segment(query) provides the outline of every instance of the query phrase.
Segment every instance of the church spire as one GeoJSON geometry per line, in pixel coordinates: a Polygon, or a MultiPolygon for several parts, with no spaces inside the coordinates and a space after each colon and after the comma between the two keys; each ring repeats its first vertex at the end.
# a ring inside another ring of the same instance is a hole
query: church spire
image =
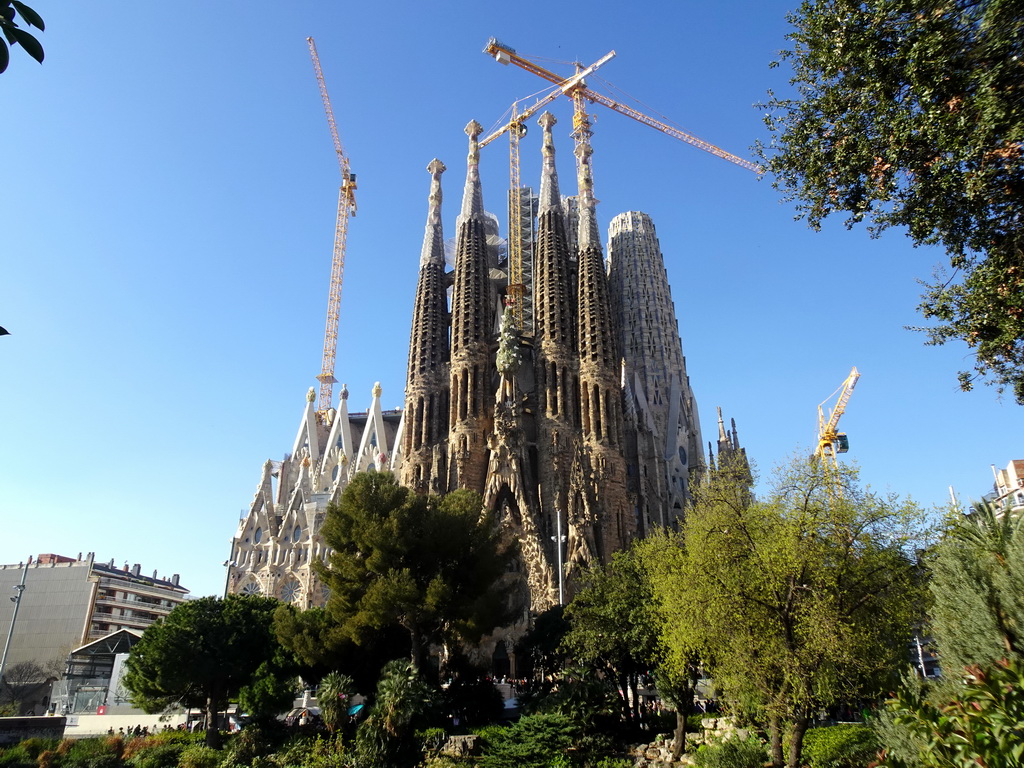
{"type": "Polygon", "coordinates": [[[479,170],[479,136],[484,128],[474,119],[465,127],[465,132],[469,137],[469,152],[467,160],[467,173],[462,204],[461,219],[482,215],[484,211],[479,170]]]}
{"type": "Polygon", "coordinates": [[[403,443],[404,464],[402,468],[402,482],[420,492],[437,491],[431,469],[435,461],[443,458],[443,444],[445,440],[449,407],[448,370],[450,351],[448,330],[447,284],[445,278],[444,242],[441,217],[441,176],[445,169],[444,164],[436,158],[426,167],[431,176],[428,213],[420,261],[420,270],[414,306],[407,377],[403,443]]]}
{"type": "Polygon", "coordinates": [[[537,121],[543,127],[543,144],[542,148],[543,164],[538,214],[541,215],[549,210],[556,209],[561,214],[561,201],[555,163],[555,152],[552,132],[552,128],[557,122],[556,118],[546,110],[537,121]]]}
{"type": "Polygon", "coordinates": [[[431,174],[432,178],[429,196],[429,207],[420,263],[421,268],[429,263],[444,266],[444,243],[441,216],[442,193],[441,186],[441,174],[446,170],[446,166],[436,157],[427,167],[427,171],[431,174]]]}

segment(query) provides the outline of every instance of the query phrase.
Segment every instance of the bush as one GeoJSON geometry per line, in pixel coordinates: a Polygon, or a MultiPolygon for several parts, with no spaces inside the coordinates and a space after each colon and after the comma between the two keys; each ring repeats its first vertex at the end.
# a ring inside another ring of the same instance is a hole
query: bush
{"type": "Polygon", "coordinates": [[[694,757],[697,768],[760,768],[768,758],[767,750],[763,744],[755,738],[744,740],[733,738],[720,742],[701,746],[694,757]]]}
{"type": "Polygon", "coordinates": [[[416,731],[416,737],[420,740],[423,752],[427,754],[437,753],[444,745],[447,740],[448,735],[444,728],[436,727],[416,731]]]}
{"type": "Polygon", "coordinates": [[[126,752],[134,747],[132,757],[127,760],[135,768],[178,768],[180,757],[187,745],[181,741],[161,741],[154,739],[134,739],[129,744],[126,752]],[[134,745],[135,741],[142,741],[142,744],[134,745]]]}
{"type": "Polygon", "coordinates": [[[5,768],[36,768],[36,760],[30,757],[21,744],[20,744],[4,749],[0,749],[0,767],[5,768]]]}
{"type": "Polygon", "coordinates": [[[217,768],[223,756],[219,751],[200,744],[194,744],[187,747],[182,751],[179,762],[179,768],[217,768]]]}
{"type": "Polygon", "coordinates": [[[481,768],[507,768],[512,765],[518,768],[549,768],[565,755],[566,750],[572,745],[576,730],[569,718],[564,715],[552,713],[524,716],[517,723],[501,732],[491,732],[480,763],[481,768]]]}
{"type": "Polygon", "coordinates": [[[18,746],[30,760],[36,761],[43,752],[55,749],[58,745],[58,739],[49,739],[38,737],[33,737],[22,741],[18,746]]]}
{"type": "Polygon", "coordinates": [[[805,763],[811,768],[859,768],[871,762],[881,746],[872,727],[855,723],[808,729],[804,737],[802,756],[805,763]]]}

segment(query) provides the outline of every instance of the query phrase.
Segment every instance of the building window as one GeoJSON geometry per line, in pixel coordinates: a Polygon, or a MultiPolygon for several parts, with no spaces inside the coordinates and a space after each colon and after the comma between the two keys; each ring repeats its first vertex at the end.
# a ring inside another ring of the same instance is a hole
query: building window
{"type": "Polygon", "coordinates": [[[254,543],[258,544],[261,542],[263,534],[262,528],[258,527],[254,534],[254,543]]]}

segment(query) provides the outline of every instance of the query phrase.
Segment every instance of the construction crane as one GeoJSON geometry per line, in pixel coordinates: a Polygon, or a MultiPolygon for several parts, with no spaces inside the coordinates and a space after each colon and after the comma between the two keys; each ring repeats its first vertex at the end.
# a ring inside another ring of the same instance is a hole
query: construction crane
{"type": "MultiPolygon", "coordinates": [[[[762,167],[683,131],[658,120],[586,87],[585,83],[579,81],[563,91],[574,100],[574,134],[578,144],[589,139],[589,120],[584,109],[586,101],[603,105],[611,109],[634,119],[666,134],[756,173],[763,173],[762,167]]],[[[557,85],[568,81],[564,78],[517,54],[515,50],[491,37],[483,51],[504,65],[514,64],[557,85]]],[[[581,74],[582,65],[576,63],[577,75],[581,74]]]]}
{"type": "Polygon", "coordinates": [[[587,76],[615,56],[615,51],[611,51],[589,67],[560,82],[555,89],[522,112],[518,112],[518,101],[512,104],[510,121],[480,141],[479,146],[483,147],[508,132],[510,144],[510,181],[511,201],[509,215],[508,298],[513,310],[518,329],[523,332],[523,299],[524,293],[522,249],[520,177],[519,140],[527,131],[525,121],[543,107],[574,88],[587,76]]]}
{"type": "MultiPolygon", "coordinates": [[[[491,37],[483,51],[503,65],[514,64],[560,87],[546,98],[552,101],[560,92],[573,100],[573,136],[578,178],[582,195],[592,195],[592,177],[589,166],[591,129],[586,107],[587,102],[598,103],[656,129],[668,135],[757,173],[764,172],[761,167],[711,144],[586,87],[584,77],[615,55],[614,51],[586,70],[577,62],[575,76],[564,78],[521,56],[512,48],[491,37]]],[[[509,240],[509,277],[510,295],[514,301],[522,295],[522,234],[520,230],[520,208],[518,148],[523,116],[519,116],[518,124],[513,107],[513,119],[507,127],[516,125],[518,130],[509,130],[511,144],[510,153],[513,200],[510,213],[509,240]]],[[[518,304],[517,319],[522,327],[522,300],[518,304]]]]}
{"type": "Polygon", "coordinates": [[[321,424],[329,424],[331,418],[333,385],[336,381],[334,374],[346,245],[349,217],[356,215],[356,176],[350,172],[350,164],[341,144],[314,40],[308,36],[307,41],[330,131],[338,160],[341,178],[336,223],[321,375],[316,377],[320,384],[317,417],[321,424]]]}
{"type": "Polygon", "coordinates": [[[837,390],[818,406],[818,442],[815,456],[825,462],[826,469],[833,469],[838,467],[836,454],[848,452],[849,448],[849,442],[846,434],[837,431],[838,423],[846,408],[856,384],[860,377],[858,369],[854,366],[850,373],[837,390]],[[838,394],[838,399],[835,406],[829,410],[826,418],[824,406],[838,394]]]}

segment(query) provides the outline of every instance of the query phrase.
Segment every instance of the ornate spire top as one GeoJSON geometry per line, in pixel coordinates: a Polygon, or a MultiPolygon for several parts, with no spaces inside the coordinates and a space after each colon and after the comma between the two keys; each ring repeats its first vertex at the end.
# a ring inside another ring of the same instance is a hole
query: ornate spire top
{"type": "Polygon", "coordinates": [[[340,401],[347,401],[349,394],[347,387],[347,384],[343,384],[343,386],[340,395],[340,401]]]}
{"type": "Polygon", "coordinates": [[[379,398],[382,393],[382,388],[379,381],[374,384],[372,391],[372,396],[375,398],[379,398]]]}
{"type": "Polygon", "coordinates": [[[594,196],[591,162],[592,148],[588,143],[581,143],[576,149],[578,173],[579,223],[578,235],[579,247],[582,250],[592,247],[600,248],[601,239],[596,216],[596,200],[594,196]]]}
{"type": "Polygon", "coordinates": [[[441,186],[441,174],[446,170],[446,166],[436,157],[427,167],[427,171],[431,174],[432,178],[429,199],[429,208],[420,262],[421,268],[429,263],[444,266],[444,243],[441,216],[442,193],[441,186]]]}
{"type": "Polygon", "coordinates": [[[555,154],[552,129],[557,120],[550,112],[545,111],[538,120],[543,129],[543,143],[542,147],[543,159],[543,165],[539,206],[540,215],[551,209],[561,210],[561,202],[555,165],[555,154]]]}
{"type": "Polygon", "coordinates": [[[466,126],[465,131],[469,138],[469,152],[467,162],[467,174],[462,205],[461,215],[463,219],[483,214],[483,208],[482,193],[479,174],[479,136],[484,129],[477,121],[473,120],[466,126]]]}
{"type": "Polygon", "coordinates": [[[738,449],[739,447],[738,432],[737,434],[736,423],[735,418],[731,418],[731,432],[732,442],[733,448],[738,449]]]}
{"type": "Polygon", "coordinates": [[[306,396],[307,402],[311,403],[315,401],[316,397],[315,389],[311,386],[308,391],[306,396]]]}
{"type": "Polygon", "coordinates": [[[718,421],[719,441],[720,445],[724,442],[728,440],[728,438],[725,430],[721,407],[717,407],[718,421]]]}

